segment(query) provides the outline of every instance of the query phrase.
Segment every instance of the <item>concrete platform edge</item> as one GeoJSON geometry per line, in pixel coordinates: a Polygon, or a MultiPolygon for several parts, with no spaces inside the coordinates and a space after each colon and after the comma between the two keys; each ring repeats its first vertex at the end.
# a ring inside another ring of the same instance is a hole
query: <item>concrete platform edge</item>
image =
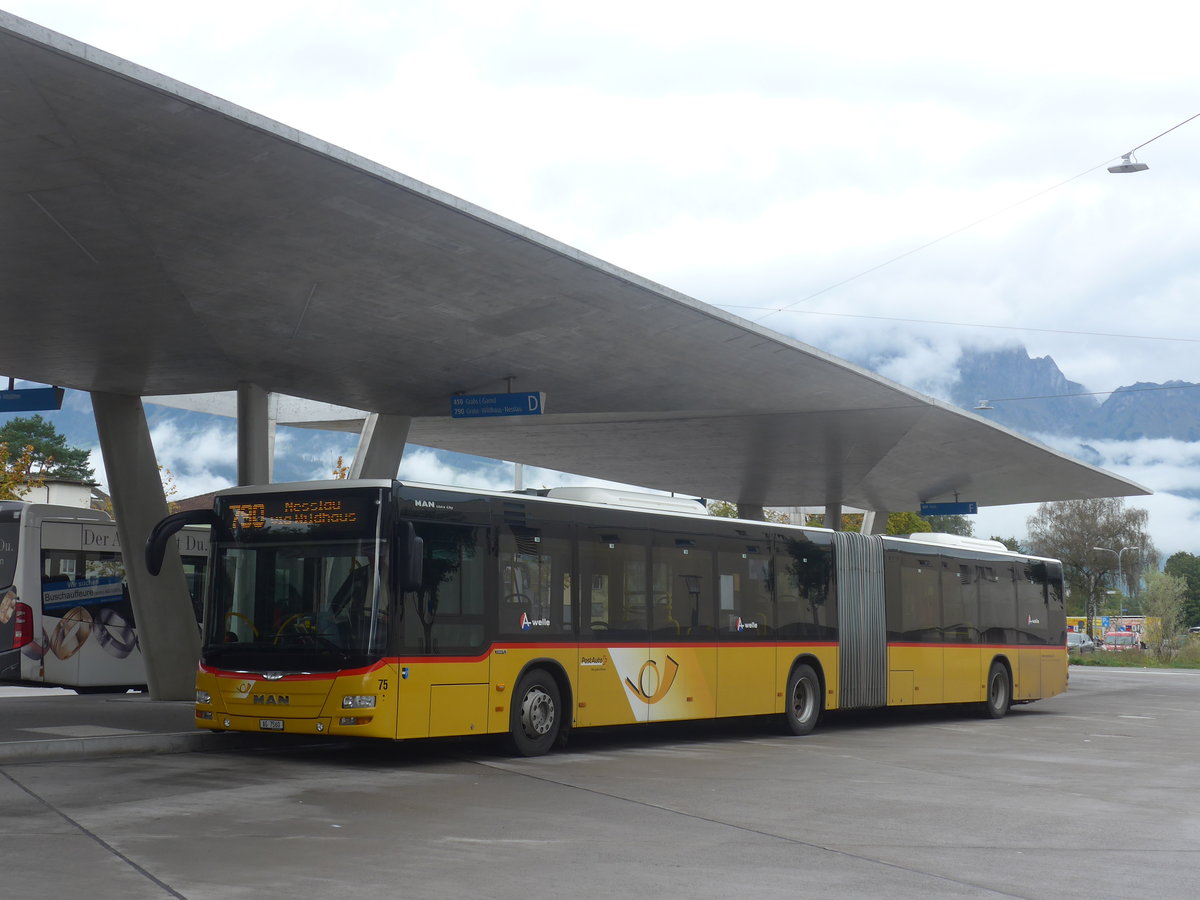
{"type": "Polygon", "coordinates": [[[197,731],[191,732],[140,734],[62,738],[7,742],[0,743],[0,764],[52,761],[140,754],[160,754],[244,749],[268,744],[257,735],[223,734],[197,731]]]}

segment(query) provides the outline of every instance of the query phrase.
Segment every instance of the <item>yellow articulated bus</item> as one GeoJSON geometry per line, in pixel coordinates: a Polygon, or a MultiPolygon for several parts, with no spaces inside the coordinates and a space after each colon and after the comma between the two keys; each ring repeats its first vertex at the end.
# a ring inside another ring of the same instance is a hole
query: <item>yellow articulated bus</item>
{"type": "Polygon", "coordinates": [[[217,494],[213,511],[180,513],[161,522],[147,542],[147,565],[156,573],[170,535],[189,522],[211,525],[212,546],[197,685],[196,725],[207,729],[407,739],[470,734],[507,734],[517,753],[536,756],[565,741],[569,729],[643,722],[778,714],[797,735],[811,732],[824,710],[922,704],[969,704],[999,719],[1012,704],[1053,696],[1066,687],[1065,614],[1060,563],[1007,552],[1001,544],[937,534],[892,538],[712,517],[695,501],[578,488],[511,494],[378,481],[341,481],[229,489],[217,494]]]}

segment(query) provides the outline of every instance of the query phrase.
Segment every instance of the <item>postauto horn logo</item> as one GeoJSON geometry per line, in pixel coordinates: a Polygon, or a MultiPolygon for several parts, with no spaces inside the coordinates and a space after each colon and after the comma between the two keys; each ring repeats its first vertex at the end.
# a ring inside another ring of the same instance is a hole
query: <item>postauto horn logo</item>
{"type": "Polygon", "coordinates": [[[625,679],[626,686],[640,699],[650,704],[656,703],[663,699],[669,691],[678,673],[679,662],[667,655],[661,674],[655,659],[647,660],[642,666],[638,675],[637,685],[629,678],[625,679]]]}

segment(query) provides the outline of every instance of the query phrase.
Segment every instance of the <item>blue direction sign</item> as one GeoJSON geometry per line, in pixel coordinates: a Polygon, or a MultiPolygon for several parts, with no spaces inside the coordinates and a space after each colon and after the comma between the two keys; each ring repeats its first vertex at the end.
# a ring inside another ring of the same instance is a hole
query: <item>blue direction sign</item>
{"type": "Polygon", "coordinates": [[[65,389],[56,387],[48,388],[24,388],[0,391],[0,412],[11,412],[61,409],[65,389]]]}
{"type": "Polygon", "coordinates": [[[545,394],[540,392],[524,392],[520,393],[478,394],[455,395],[451,399],[451,418],[471,418],[528,415],[539,415],[544,412],[545,402],[545,394]]]}
{"type": "Polygon", "coordinates": [[[921,503],[920,510],[920,515],[925,516],[959,515],[972,515],[977,514],[977,502],[944,502],[942,503],[921,503]]]}

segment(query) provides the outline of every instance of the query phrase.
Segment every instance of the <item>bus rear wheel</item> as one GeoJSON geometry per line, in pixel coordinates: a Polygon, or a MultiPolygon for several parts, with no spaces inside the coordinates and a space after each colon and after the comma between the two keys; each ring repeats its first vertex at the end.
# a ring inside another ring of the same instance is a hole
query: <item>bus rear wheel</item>
{"type": "Polygon", "coordinates": [[[1007,669],[1000,661],[994,661],[990,668],[987,683],[987,693],[983,708],[985,715],[990,718],[997,719],[1004,717],[1011,706],[1012,688],[1007,669]]]}
{"type": "Polygon", "coordinates": [[[816,726],[822,710],[822,695],[820,682],[815,672],[811,666],[803,664],[796,667],[789,677],[786,695],[786,708],[785,713],[788,725],[794,735],[805,735],[811,733],[816,726]]]}
{"type": "Polygon", "coordinates": [[[522,676],[514,693],[510,717],[510,734],[514,750],[518,755],[529,757],[541,755],[549,751],[556,741],[562,726],[562,713],[560,695],[557,683],[551,675],[542,669],[534,669],[522,676]]]}

